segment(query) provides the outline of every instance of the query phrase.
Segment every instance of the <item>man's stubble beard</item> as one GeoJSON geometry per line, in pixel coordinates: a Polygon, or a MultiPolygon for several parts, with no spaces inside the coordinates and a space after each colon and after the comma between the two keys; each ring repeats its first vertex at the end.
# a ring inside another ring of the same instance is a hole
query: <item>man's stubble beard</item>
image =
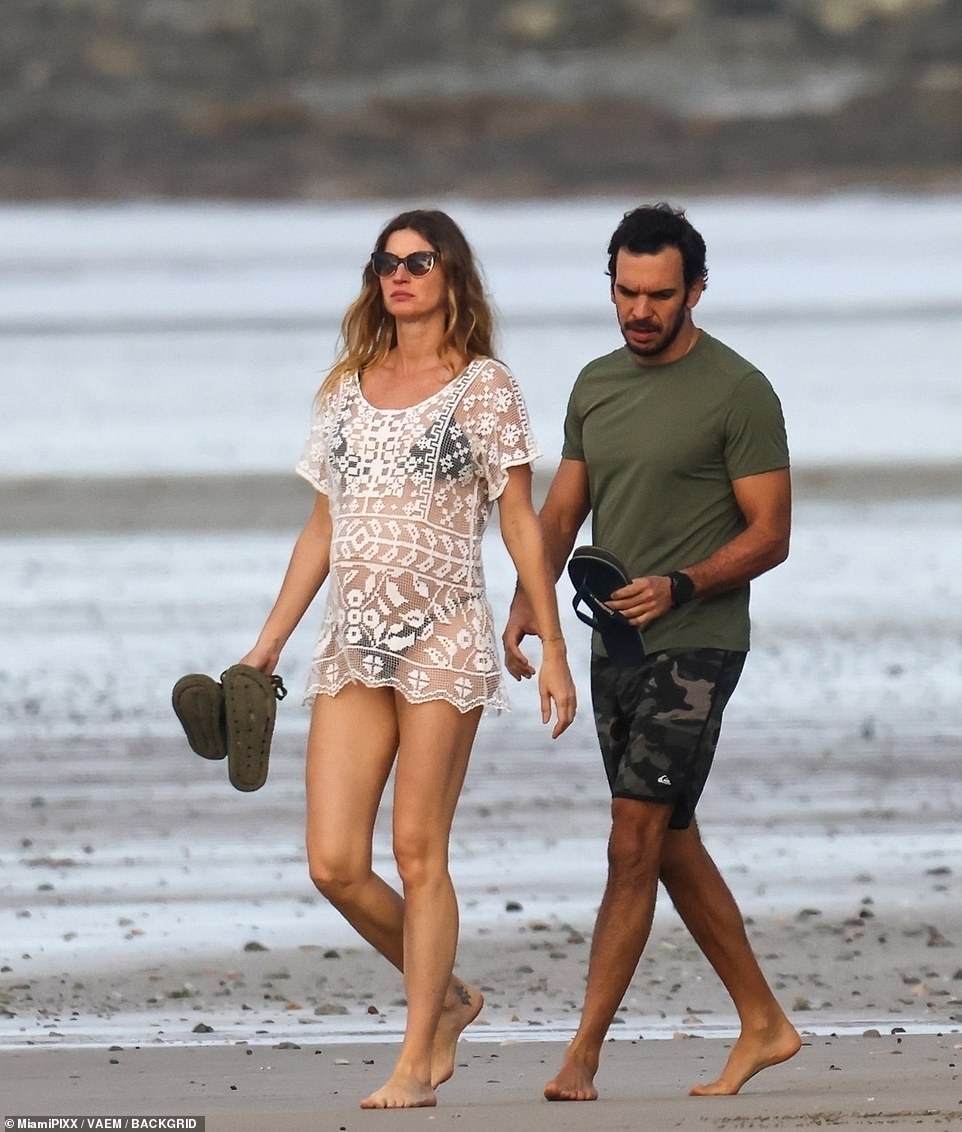
{"type": "MultiPolygon", "coordinates": [[[[631,344],[625,335],[625,330],[632,327],[631,323],[622,325],[621,329],[625,339],[625,343],[630,352],[640,357],[649,358],[656,357],[668,350],[678,337],[685,323],[687,308],[683,306],[678,313],[674,323],[666,333],[664,337],[652,346],[640,348],[631,344]]],[[[638,324],[634,324],[634,329],[643,329],[638,324]]]]}

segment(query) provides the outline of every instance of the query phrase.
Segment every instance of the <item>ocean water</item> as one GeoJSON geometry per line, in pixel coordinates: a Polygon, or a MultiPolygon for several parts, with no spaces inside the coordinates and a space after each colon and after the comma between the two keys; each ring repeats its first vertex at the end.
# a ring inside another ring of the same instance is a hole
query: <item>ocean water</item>
{"type": "MultiPolygon", "coordinates": [[[[917,897],[913,881],[931,864],[962,872],[962,790],[956,768],[962,741],[962,382],[962,198],[844,195],[802,200],[746,199],[689,201],[689,213],[708,240],[710,281],[696,321],[765,369],[783,400],[795,465],[809,487],[798,497],[791,559],[753,585],[753,654],[729,711],[703,814],[721,864],[734,872],[744,912],[787,916],[801,901],[840,906],[853,899],[852,879],[893,861],[891,901],[904,913],[917,897]]],[[[211,766],[191,763],[168,704],[171,682],[185,670],[219,671],[248,648],[277,589],[295,532],[84,531],[5,534],[0,513],[0,879],[0,935],[50,973],[110,962],[107,926],[155,900],[123,868],[135,856],[163,878],[165,907],[197,927],[192,946],[214,950],[249,912],[224,914],[214,895],[252,885],[262,920],[280,937],[303,916],[299,755],[307,717],[296,705],[319,616],[309,611],[282,664],[292,694],[279,715],[276,766],[235,836],[255,839],[263,865],[248,876],[237,842],[222,842],[229,802],[211,766]],[[95,865],[29,920],[17,912],[34,900],[39,874],[22,866],[21,844],[52,857],[79,855],[85,838],[97,846],[95,865]],[[188,846],[212,866],[202,874],[177,867],[188,846]]],[[[335,350],[338,323],[378,227],[404,204],[356,206],[128,206],[85,208],[0,208],[0,486],[29,479],[193,475],[287,472],[302,448],[312,396],[335,350]]],[[[483,722],[452,859],[471,929],[503,931],[502,898],[489,895],[492,876],[523,895],[528,911],[547,915],[561,898],[567,915],[588,929],[602,881],[607,804],[587,704],[587,632],[564,610],[584,710],[557,748],[538,725],[533,687],[511,687],[513,713],[483,722]]],[[[523,384],[548,473],[559,454],[566,394],[582,363],[619,345],[604,274],[607,237],[630,200],[499,205],[446,202],[476,247],[502,320],[501,353],[523,384]]],[[[494,530],[484,551],[495,616],[505,613],[514,575],[494,530]]],[[[942,894],[926,897],[927,915],[956,915],[942,894]]],[[[330,910],[316,913],[328,940],[344,936],[330,910]]],[[[390,843],[380,830],[377,851],[386,862],[390,843]]]]}
{"type": "MultiPolygon", "coordinates": [[[[296,459],[305,431],[310,399],[335,353],[339,318],[356,292],[364,259],[380,226],[399,206],[388,203],[362,206],[145,206],[0,210],[0,476],[284,470],[296,459]]],[[[758,364],[770,376],[784,403],[796,465],[958,461],[962,392],[957,376],[962,330],[962,198],[842,195],[799,200],[753,198],[686,202],[709,247],[709,287],[697,310],[698,322],[758,364]]],[[[619,344],[607,291],[605,246],[629,200],[501,205],[448,202],[479,254],[502,324],[501,353],[524,387],[548,466],[560,451],[560,426],[568,390],[581,364],[619,344]]]]}
{"type": "MultiPolygon", "coordinates": [[[[799,499],[790,563],[756,583],[754,605],[756,657],[770,650],[797,681],[754,669],[770,693],[740,699],[753,718],[828,724],[818,705],[836,704],[846,726],[871,727],[880,715],[917,728],[907,705],[925,680],[925,727],[952,729],[960,686],[960,508],[962,504],[962,383],[957,379],[962,327],[962,197],[841,195],[801,200],[752,198],[692,201],[688,211],[709,245],[709,287],[696,312],[699,323],[762,366],[783,399],[795,468],[833,473],[833,492],[799,499]],[[847,672],[834,679],[817,667],[829,645],[848,652],[847,672]],[[928,498],[926,469],[941,473],[940,498],[928,498]]],[[[402,206],[388,202],[358,206],[138,206],[0,209],[0,485],[13,478],[288,472],[300,452],[314,391],[334,353],[340,315],[356,291],[361,265],[380,225],[402,206]]],[[[71,714],[52,705],[88,699],[89,682],[102,690],[101,725],[170,724],[152,681],[178,667],[222,664],[247,642],[275,591],[290,539],[253,534],[233,539],[131,531],[119,539],[82,532],[74,537],[48,533],[4,542],[0,632],[8,647],[0,675],[0,728],[69,729],[71,714]],[[210,603],[211,554],[244,563],[210,603]],[[96,656],[95,674],[74,679],[77,655],[96,656]],[[110,673],[119,651],[126,679],[120,688],[110,673]]],[[[497,205],[448,202],[477,249],[502,321],[502,354],[525,388],[547,475],[557,459],[566,395],[581,364],[619,344],[604,273],[606,238],[630,200],[497,205]]],[[[494,536],[487,569],[494,595],[510,590],[512,572],[494,536]]],[[[307,618],[294,663],[301,671],[315,625],[307,618]]]]}

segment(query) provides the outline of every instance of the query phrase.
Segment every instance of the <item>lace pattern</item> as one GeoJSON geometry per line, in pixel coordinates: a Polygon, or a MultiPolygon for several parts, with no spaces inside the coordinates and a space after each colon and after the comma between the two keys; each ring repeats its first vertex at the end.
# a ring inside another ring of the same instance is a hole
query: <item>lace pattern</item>
{"type": "Polygon", "coordinates": [[[308,681],[306,701],[319,694],[334,695],[349,682],[398,688],[410,702],[446,699],[463,712],[480,705],[500,711],[506,704],[491,610],[486,598],[481,552],[482,538],[493,503],[506,486],[509,467],[531,462],[538,454],[521,392],[509,370],[493,359],[475,359],[460,375],[428,399],[406,409],[380,409],[366,402],[357,377],[346,379],[317,405],[298,472],[329,498],[332,523],[330,576],[326,607],[308,681]]]}

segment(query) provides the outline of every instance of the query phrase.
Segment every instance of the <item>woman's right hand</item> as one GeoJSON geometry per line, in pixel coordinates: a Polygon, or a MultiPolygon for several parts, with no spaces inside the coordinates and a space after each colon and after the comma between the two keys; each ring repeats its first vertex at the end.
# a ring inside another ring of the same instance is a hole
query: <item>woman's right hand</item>
{"type": "Polygon", "coordinates": [[[258,669],[269,676],[274,674],[280,659],[280,650],[259,643],[240,659],[239,663],[258,669]]]}

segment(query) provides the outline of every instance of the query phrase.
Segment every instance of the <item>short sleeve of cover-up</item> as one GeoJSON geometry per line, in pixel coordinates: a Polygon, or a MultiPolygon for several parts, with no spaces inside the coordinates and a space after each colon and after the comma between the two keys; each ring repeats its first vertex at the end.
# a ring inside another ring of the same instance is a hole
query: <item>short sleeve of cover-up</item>
{"type": "Polygon", "coordinates": [[[322,494],[329,495],[331,490],[327,461],[331,413],[330,396],[316,399],[312,414],[309,432],[303,448],[301,457],[295,467],[295,471],[309,482],[322,494]]]}
{"type": "Polygon", "coordinates": [[[500,363],[492,359],[485,364],[466,390],[457,414],[460,426],[468,438],[478,470],[486,482],[488,501],[495,501],[507,485],[509,467],[530,463],[541,455],[533,434],[527,409],[520,387],[508,369],[500,363]]]}

